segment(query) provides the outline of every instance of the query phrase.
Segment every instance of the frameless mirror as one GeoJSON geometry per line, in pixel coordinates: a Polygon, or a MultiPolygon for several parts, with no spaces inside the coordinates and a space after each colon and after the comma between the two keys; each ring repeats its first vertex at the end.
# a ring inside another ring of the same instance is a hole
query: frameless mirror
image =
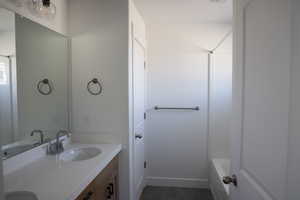
{"type": "Polygon", "coordinates": [[[12,156],[25,151],[48,141],[60,130],[69,130],[68,107],[68,38],[28,19],[0,7],[0,112],[0,130],[3,154],[4,158],[12,156]]]}

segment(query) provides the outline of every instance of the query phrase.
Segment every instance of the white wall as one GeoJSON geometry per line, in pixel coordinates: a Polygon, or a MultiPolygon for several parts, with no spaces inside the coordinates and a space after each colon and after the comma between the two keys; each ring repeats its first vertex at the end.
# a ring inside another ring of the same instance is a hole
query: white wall
{"type": "Polygon", "coordinates": [[[148,168],[147,171],[147,180],[150,185],[158,185],[196,187],[207,187],[207,99],[208,79],[207,54],[205,54],[197,41],[196,31],[191,31],[194,27],[184,29],[185,25],[180,26],[154,25],[152,24],[147,26],[148,57],[148,98],[147,135],[146,139],[148,168]],[[200,106],[200,111],[156,111],[152,109],[155,105],[170,107],[189,107],[200,106]]]}
{"type": "Polygon", "coordinates": [[[129,80],[128,76],[129,36],[129,2],[116,0],[87,0],[83,2],[82,0],[71,0],[69,9],[70,13],[69,18],[69,32],[72,38],[72,104],[72,129],[74,141],[79,140],[84,142],[103,143],[103,142],[114,143],[122,143],[123,147],[120,163],[120,193],[122,200],[129,199],[129,115],[129,80]],[[103,85],[103,93],[98,96],[93,96],[88,93],[86,89],[87,82],[93,78],[98,78],[103,85]]]}
{"type": "Polygon", "coordinates": [[[299,200],[300,176],[299,170],[300,162],[300,133],[300,103],[300,78],[299,80],[300,72],[300,15],[299,11],[300,7],[300,1],[296,0],[291,0],[292,4],[292,54],[291,79],[291,85],[290,94],[291,98],[290,103],[290,122],[289,149],[288,172],[288,182],[287,186],[288,190],[288,200],[299,200]]]}
{"type": "MultiPolygon", "coordinates": [[[[148,60],[148,106],[149,112],[147,122],[147,134],[146,141],[148,169],[147,168],[148,183],[155,185],[179,186],[190,187],[207,187],[208,171],[208,137],[207,133],[208,89],[208,59],[207,50],[214,48],[219,41],[232,28],[227,24],[147,24],[148,60]],[[189,107],[199,105],[201,110],[198,112],[162,111],[158,112],[153,110],[154,105],[165,106],[178,106],[189,107]]],[[[225,45],[219,50],[218,54],[223,60],[230,63],[230,59],[225,58],[226,54],[230,54],[231,46],[225,45]]],[[[224,127],[226,123],[223,119],[228,111],[219,107],[215,112],[224,116],[217,119],[219,123],[224,127]]],[[[219,85],[217,85],[215,90],[220,90],[219,85]]],[[[225,94],[231,90],[226,88],[225,94]]],[[[229,76],[224,81],[228,83],[229,76]]]]}
{"type": "Polygon", "coordinates": [[[230,139],[231,117],[232,88],[232,36],[229,36],[224,42],[211,56],[210,74],[210,78],[209,117],[209,151],[210,159],[215,158],[230,158],[230,139]]]}

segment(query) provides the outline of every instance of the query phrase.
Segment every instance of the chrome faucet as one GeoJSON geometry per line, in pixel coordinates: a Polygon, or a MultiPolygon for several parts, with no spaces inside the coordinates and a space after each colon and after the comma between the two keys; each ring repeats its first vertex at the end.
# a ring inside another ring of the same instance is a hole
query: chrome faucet
{"type": "Polygon", "coordinates": [[[40,135],[40,144],[43,144],[44,142],[44,134],[42,130],[33,130],[30,135],[33,136],[37,133],[40,135]]]}
{"type": "Polygon", "coordinates": [[[61,130],[57,133],[56,138],[56,149],[58,153],[60,153],[64,151],[63,143],[61,142],[64,142],[59,140],[60,136],[64,136],[65,135],[69,136],[69,132],[65,130],[61,130]]]}
{"type": "Polygon", "coordinates": [[[56,141],[53,145],[50,140],[50,143],[49,141],[48,150],[47,149],[48,153],[48,154],[55,155],[60,153],[64,151],[63,140],[60,141],[60,137],[66,135],[69,137],[69,135],[70,135],[68,131],[64,130],[60,130],[56,135],[56,141]]]}

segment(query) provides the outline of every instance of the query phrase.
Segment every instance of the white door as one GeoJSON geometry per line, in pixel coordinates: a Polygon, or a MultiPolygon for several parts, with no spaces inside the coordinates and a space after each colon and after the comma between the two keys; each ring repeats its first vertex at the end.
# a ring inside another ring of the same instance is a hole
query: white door
{"type": "Polygon", "coordinates": [[[144,165],[145,159],[144,140],[145,118],[144,120],[145,104],[145,51],[143,46],[136,40],[134,40],[133,45],[133,93],[134,115],[134,191],[137,199],[138,199],[143,189],[144,181],[144,165]]]}
{"type": "Polygon", "coordinates": [[[232,153],[232,174],[236,174],[238,183],[237,187],[231,186],[231,200],[287,200],[286,193],[287,154],[288,134],[289,89],[290,44],[289,9],[289,1],[285,0],[235,0],[235,43],[233,75],[233,110],[234,118],[233,122],[232,153]]]}

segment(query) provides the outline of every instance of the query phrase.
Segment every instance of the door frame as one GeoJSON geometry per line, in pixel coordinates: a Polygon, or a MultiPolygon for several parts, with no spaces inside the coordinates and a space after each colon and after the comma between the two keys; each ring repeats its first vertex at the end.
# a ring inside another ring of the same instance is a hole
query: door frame
{"type": "MultiPolygon", "coordinates": [[[[243,108],[243,104],[244,74],[244,69],[241,64],[242,64],[242,55],[244,52],[237,51],[244,48],[244,44],[240,42],[244,33],[244,26],[243,17],[243,13],[239,12],[241,6],[240,0],[233,0],[233,21],[234,25],[233,34],[233,57],[232,80],[232,115],[231,142],[231,166],[230,173],[233,174],[239,171],[240,166],[241,146],[241,139],[243,108]],[[236,158],[240,158],[237,161],[236,158]]],[[[230,186],[230,199],[239,199],[237,188],[230,186]]]]}
{"type": "MultiPolygon", "coordinates": [[[[136,191],[135,185],[134,181],[135,181],[135,137],[134,116],[134,66],[134,52],[136,44],[137,44],[143,49],[144,53],[144,62],[147,63],[146,49],[146,45],[141,42],[139,38],[135,35],[135,31],[134,24],[132,21],[131,26],[131,41],[130,39],[131,45],[131,62],[132,60],[131,67],[131,75],[130,73],[131,78],[130,83],[131,81],[131,86],[132,90],[131,95],[131,100],[132,104],[131,111],[132,115],[131,116],[131,124],[132,128],[131,135],[131,156],[132,154],[131,165],[132,166],[131,173],[132,171],[131,177],[132,189],[131,187],[132,195],[129,195],[135,200],[139,200],[140,197],[143,191],[143,189],[146,185],[145,176],[146,169],[144,172],[144,177],[139,191],[136,191]]],[[[147,87],[146,82],[147,81],[146,77],[147,71],[145,67],[144,72],[144,78],[145,83],[144,98],[145,105],[144,108],[144,112],[146,112],[147,87]]],[[[144,138],[143,136],[144,144],[144,152],[146,152],[145,145],[145,136],[146,128],[144,124],[144,138]]]]}

